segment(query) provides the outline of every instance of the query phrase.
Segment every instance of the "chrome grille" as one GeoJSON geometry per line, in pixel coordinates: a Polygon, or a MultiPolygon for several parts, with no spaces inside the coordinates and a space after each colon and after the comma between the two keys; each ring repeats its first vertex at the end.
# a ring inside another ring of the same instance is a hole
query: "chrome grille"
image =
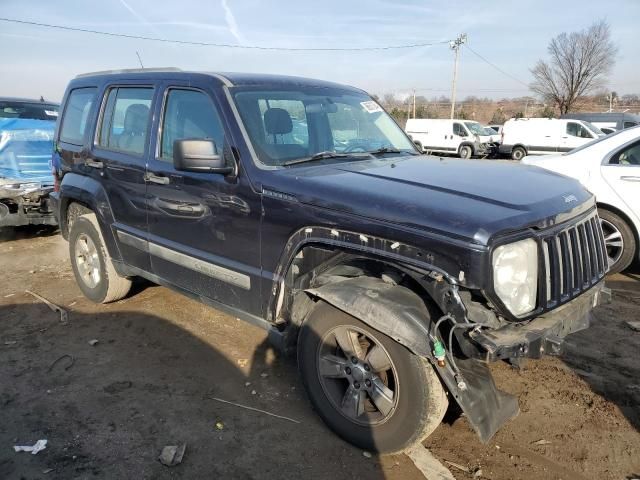
{"type": "Polygon", "coordinates": [[[603,234],[597,212],[588,217],[563,229],[542,237],[544,268],[540,285],[543,301],[541,306],[548,308],[555,307],[570,300],[599,282],[604,276],[608,269],[608,263],[603,234]]]}

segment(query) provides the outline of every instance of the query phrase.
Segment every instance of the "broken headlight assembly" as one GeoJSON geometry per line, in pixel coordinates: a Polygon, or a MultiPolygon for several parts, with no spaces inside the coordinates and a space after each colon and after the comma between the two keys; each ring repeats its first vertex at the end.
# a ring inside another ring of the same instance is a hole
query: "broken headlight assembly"
{"type": "Polygon", "coordinates": [[[492,256],[493,278],[493,286],[496,294],[513,315],[518,317],[530,312],[536,307],[538,277],[538,250],[536,241],[532,239],[526,239],[497,247],[494,251],[492,256]]]}

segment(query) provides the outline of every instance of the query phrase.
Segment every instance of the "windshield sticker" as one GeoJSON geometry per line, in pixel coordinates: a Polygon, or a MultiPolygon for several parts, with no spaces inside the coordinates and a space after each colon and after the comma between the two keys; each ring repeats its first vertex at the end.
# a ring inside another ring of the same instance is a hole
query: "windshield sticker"
{"type": "Polygon", "coordinates": [[[361,106],[369,113],[381,112],[383,110],[382,109],[375,101],[371,100],[371,101],[360,102],[361,106]]]}

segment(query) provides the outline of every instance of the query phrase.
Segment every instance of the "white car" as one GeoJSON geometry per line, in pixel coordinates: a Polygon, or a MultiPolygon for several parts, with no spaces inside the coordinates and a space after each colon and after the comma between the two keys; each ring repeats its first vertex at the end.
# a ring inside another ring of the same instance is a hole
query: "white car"
{"type": "Polygon", "coordinates": [[[625,269],[640,256],[639,240],[640,234],[640,126],[623,130],[595,140],[583,146],[564,154],[541,156],[527,156],[521,162],[541,167],[577,179],[595,195],[605,239],[611,273],[619,272],[625,269]]]}

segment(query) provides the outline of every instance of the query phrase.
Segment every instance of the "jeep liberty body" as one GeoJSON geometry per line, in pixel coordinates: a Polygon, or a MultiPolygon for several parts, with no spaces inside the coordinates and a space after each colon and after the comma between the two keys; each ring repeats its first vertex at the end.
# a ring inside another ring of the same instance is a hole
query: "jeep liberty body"
{"type": "Polygon", "coordinates": [[[269,330],[270,339],[283,350],[296,353],[305,389],[318,414],[339,435],[362,448],[382,452],[399,451],[429,435],[441,421],[449,401],[457,402],[482,441],[487,441],[505,421],[519,413],[516,398],[496,389],[488,365],[492,360],[517,361],[559,352],[565,335],[588,327],[591,309],[608,297],[602,281],[607,269],[606,254],[593,196],[574,180],[526,165],[420,156],[410,139],[371,97],[359,89],[323,81],[271,75],[196,73],[148,69],[80,75],[68,85],[55,138],[58,190],[52,196],[63,236],[69,241],[70,260],[80,289],[94,302],[110,302],[127,295],[132,277],[140,276],[178,291],[269,330]]]}

